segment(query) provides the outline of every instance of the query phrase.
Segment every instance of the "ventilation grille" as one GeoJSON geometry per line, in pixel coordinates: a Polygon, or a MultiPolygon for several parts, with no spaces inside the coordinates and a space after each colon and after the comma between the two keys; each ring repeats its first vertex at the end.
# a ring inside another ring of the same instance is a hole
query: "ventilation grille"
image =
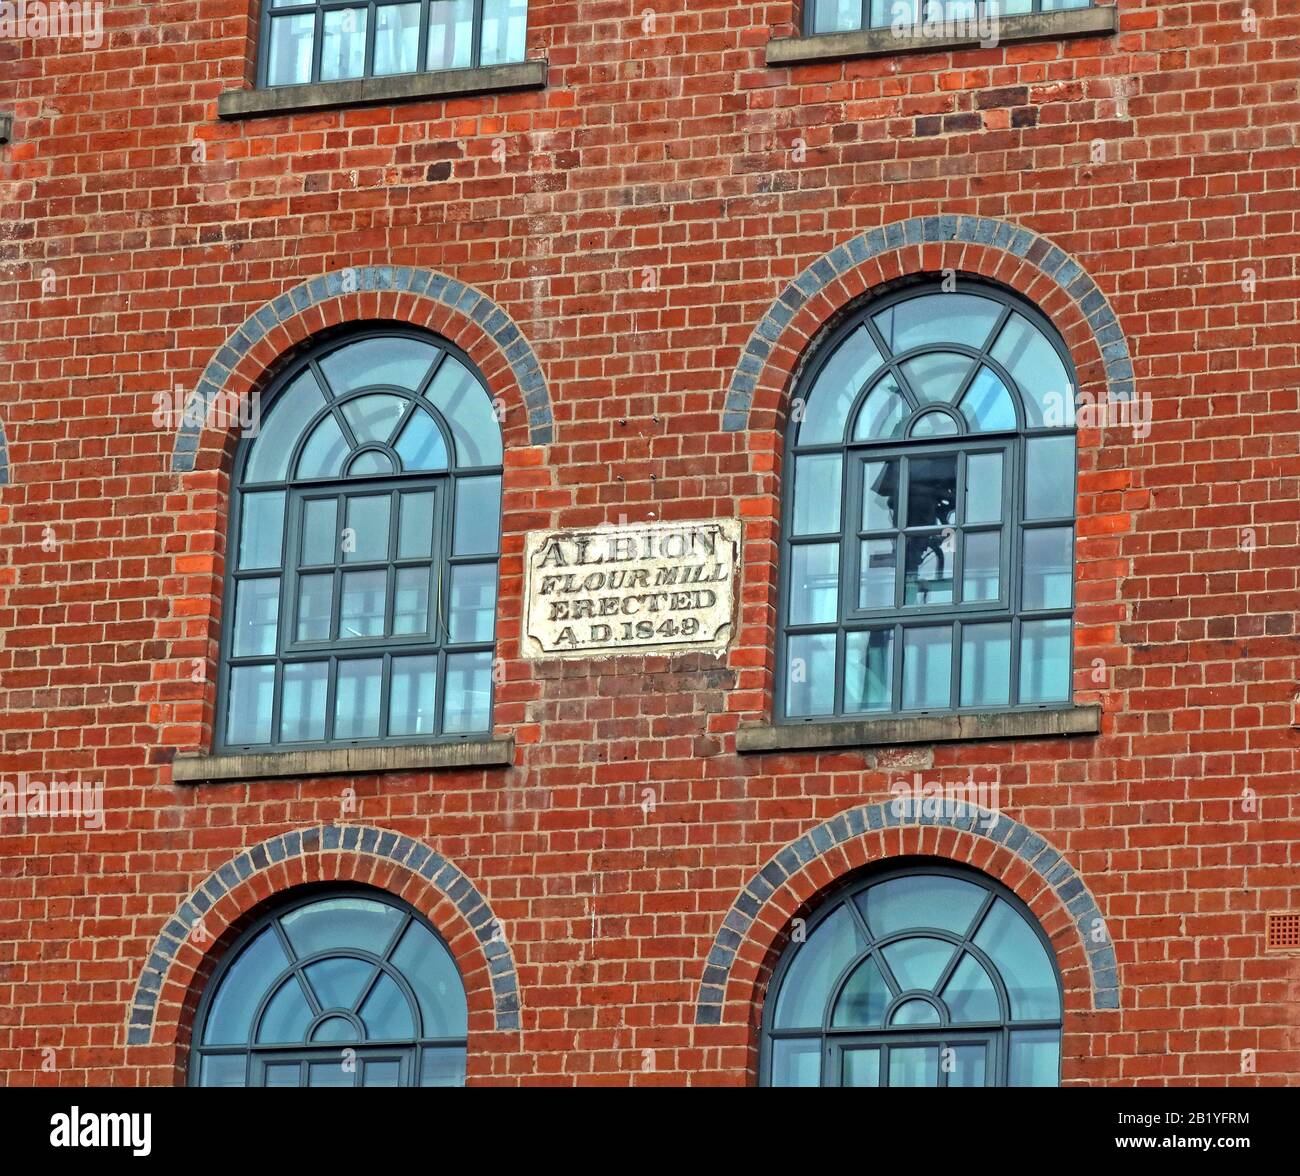
{"type": "Polygon", "coordinates": [[[1270,952],[1281,952],[1300,951],[1300,913],[1288,912],[1271,912],[1267,914],[1266,929],[1266,950],[1270,952]]]}

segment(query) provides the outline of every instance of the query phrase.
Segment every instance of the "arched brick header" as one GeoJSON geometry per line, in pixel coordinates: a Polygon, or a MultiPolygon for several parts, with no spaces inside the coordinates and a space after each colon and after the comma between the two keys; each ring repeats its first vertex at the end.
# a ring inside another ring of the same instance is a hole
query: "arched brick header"
{"type": "MultiPolygon", "coordinates": [[[[396,884],[388,887],[420,908],[445,938],[462,972],[473,1017],[476,998],[489,983],[492,1027],[496,1031],[520,1029],[518,981],[513,957],[486,898],[457,866],[415,839],[388,830],[351,824],[321,826],[282,834],[250,847],[214,871],[184,900],[160,932],[145,963],[130,1005],[127,1027],[127,1045],[157,1044],[157,1013],[163,991],[170,990],[165,1005],[178,1004],[205,952],[188,938],[201,918],[227,927],[263,899],[286,888],[266,876],[273,871],[297,882],[336,881],[371,882],[375,866],[388,866],[396,884]],[[461,927],[450,927],[431,910],[444,902],[450,904],[461,927]],[[473,937],[475,961],[458,942],[463,934],[473,937]],[[486,984],[472,982],[476,965],[486,971],[486,984]]],[[[209,925],[209,948],[221,929],[209,925]]]]}
{"type": "MultiPolygon", "coordinates": [[[[381,294],[391,299],[414,298],[419,309],[401,316],[405,322],[446,321],[446,312],[474,326],[500,354],[527,408],[529,443],[536,445],[551,443],[554,426],[549,392],[538,359],[520,330],[502,308],[477,289],[433,271],[411,267],[370,266],[339,270],[301,283],[260,307],[238,327],[211,359],[187,400],[173,447],[171,468],[173,472],[193,471],[203,428],[210,408],[232,383],[232,376],[248,356],[278,332],[288,342],[299,342],[326,323],[318,307],[335,300],[381,294]]],[[[452,338],[468,352],[474,352],[464,338],[452,338]]],[[[281,353],[279,347],[267,359],[281,353]]]]}
{"type": "MultiPolygon", "coordinates": [[[[1044,294],[1033,298],[1050,317],[1056,317],[1045,293],[1053,290],[1062,295],[1092,336],[1103,364],[1106,393],[1110,401],[1127,401],[1133,398],[1133,366],[1123,332],[1103,293],[1077,262],[1046,238],[1006,221],[966,215],[942,215],[914,218],[871,230],[827,252],[797,276],[771,305],[752,332],[734,372],[726,396],[722,422],[725,432],[749,429],[756,392],[776,386],[783,389],[805,344],[819,331],[828,315],[818,314],[810,324],[794,323],[813,300],[830,298],[826,311],[841,309],[845,301],[833,291],[837,283],[852,286],[850,293],[865,291],[867,284],[842,281],[874,260],[908,247],[963,246],[993,253],[997,263],[978,267],[986,276],[1010,279],[1015,270],[1027,269],[1014,284],[1032,298],[1034,292],[1024,287],[1048,283],[1044,294]]],[[[958,257],[944,255],[942,268],[948,268],[958,257]]]]}
{"type": "Polygon", "coordinates": [[[940,803],[936,814],[902,820],[892,801],[860,806],[838,814],[784,847],[751,877],[723,919],[708,956],[697,997],[695,1019],[697,1026],[745,1022],[753,1010],[752,991],[744,982],[757,977],[762,962],[799,906],[814,897],[823,887],[859,865],[901,854],[924,853],[968,862],[1001,880],[1024,898],[1051,938],[1069,991],[1068,955],[1083,955],[1093,1010],[1120,1008],[1118,969],[1114,947],[1097,903],[1073,867],[1043,837],[1005,815],[967,804],[963,812],[950,812],[940,803]],[[1055,929],[1045,913],[1062,915],[1055,929]],[[1014,882],[1016,872],[1029,879],[1030,885],[1014,882]]]}

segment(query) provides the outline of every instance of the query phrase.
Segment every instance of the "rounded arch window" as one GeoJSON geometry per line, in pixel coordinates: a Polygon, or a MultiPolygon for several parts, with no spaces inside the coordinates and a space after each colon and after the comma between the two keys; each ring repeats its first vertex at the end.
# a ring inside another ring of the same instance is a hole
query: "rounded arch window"
{"type": "Polygon", "coordinates": [[[871,304],[836,330],[801,379],[787,435],[778,714],[792,721],[885,713],[1060,706],[1071,700],[1075,476],[1074,380],[1068,352],[1050,324],[1037,310],[1006,290],[972,283],[950,293],[933,284],[910,287],[871,304]]]}
{"type": "Polygon", "coordinates": [[[918,865],[873,875],[837,893],[808,920],[806,938],[787,947],[776,967],[764,1010],[761,1082],[779,1086],[1056,1086],[1059,1080],[1062,1001],[1059,977],[1050,945],[1034,917],[1009,890],[978,872],[939,865],[918,865]]]}
{"type": "Polygon", "coordinates": [[[459,1086],[465,1082],[467,1003],[461,978],[448,948],[427,923],[406,905],[377,891],[359,890],[319,894],[284,905],[252,925],[226,954],[207,985],[198,1010],[190,1066],[190,1083],[202,1086],[459,1086]]]}
{"type": "Polygon", "coordinates": [[[235,459],[217,731],[218,747],[238,751],[455,739],[490,730],[501,498],[502,440],[496,412],[481,377],[465,355],[433,336],[400,329],[375,329],[318,347],[298,358],[268,390],[259,424],[241,439],[235,459]]]}

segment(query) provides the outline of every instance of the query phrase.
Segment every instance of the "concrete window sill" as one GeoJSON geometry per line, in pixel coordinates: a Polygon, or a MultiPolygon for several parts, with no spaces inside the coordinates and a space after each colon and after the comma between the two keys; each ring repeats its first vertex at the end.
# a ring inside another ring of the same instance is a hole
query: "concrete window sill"
{"type": "Polygon", "coordinates": [[[264,115],[287,114],[351,106],[444,98],[512,90],[540,89],[546,85],[548,62],[542,59],[493,66],[256,89],[225,90],[218,98],[218,114],[223,119],[237,119],[264,115]]]}
{"type": "Polygon", "coordinates": [[[743,753],[885,746],[894,745],[1099,734],[1102,708],[1096,704],[1043,710],[984,712],[943,715],[895,716],[876,718],[742,726],[737,733],[737,751],[743,753]]]}
{"type": "Polygon", "coordinates": [[[514,739],[507,737],[458,742],[382,747],[348,747],[265,753],[177,756],[173,762],[173,782],[194,783],[228,781],[251,781],[281,777],[312,777],[412,770],[508,766],[513,763],[514,739]]]}
{"type": "MultiPolygon", "coordinates": [[[[897,37],[890,27],[845,32],[772,39],[766,46],[766,65],[773,66],[832,61],[846,58],[941,51],[981,46],[979,35],[938,37],[909,34],[897,37]]],[[[997,42],[1004,43],[1114,34],[1118,29],[1117,7],[1110,6],[1028,14],[1006,15],[999,20],[997,42]]]]}

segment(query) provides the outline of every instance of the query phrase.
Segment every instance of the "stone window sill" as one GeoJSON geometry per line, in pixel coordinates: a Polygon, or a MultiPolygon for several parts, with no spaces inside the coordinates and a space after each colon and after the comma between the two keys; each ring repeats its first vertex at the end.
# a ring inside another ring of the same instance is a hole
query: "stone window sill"
{"type": "Polygon", "coordinates": [[[757,724],[742,726],[737,733],[737,751],[742,753],[887,746],[893,745],[1098,734],[1102,710],[1098,704],[1068,707],[1027,711],[999,711],[844,720],[818,720],[805,723],[757,724]]]}
{"type": "Polygon", "coordinates": [[[218,114],[223,119],[236,119],[266,115],[287,114],[361,105],[445,98],[493,92],[542,88],[546,85],[548,62],[543,59],[492,66],[267,88],[226,90],[218,96],[218,114]]]}
{"type": "MultiPolygon", "coordinates": [[[[769,41],[766,50],[766,65],[773,66],[832,61],[847,58],[941,51],[981,46],[979,35],[937,37],[911,34],[896,36],[890,27],[808,36],[777,38],[769,41]]],[[[1004,16],[999,20],[997,42],[1002,43],[1114,34],[1118,29],[1117,7],[1110,6],[1004,16]]]]}
{"type": "Polygon", "coordinates": [[[177,756],[173,762],[173,782],[180,783],[259,780],[280,777],[312,777],[412,770],[508,766],[513,763],[514,739],[507,737],[427,744],[375,747],[346,747],[263,753],[177,756]]]}

